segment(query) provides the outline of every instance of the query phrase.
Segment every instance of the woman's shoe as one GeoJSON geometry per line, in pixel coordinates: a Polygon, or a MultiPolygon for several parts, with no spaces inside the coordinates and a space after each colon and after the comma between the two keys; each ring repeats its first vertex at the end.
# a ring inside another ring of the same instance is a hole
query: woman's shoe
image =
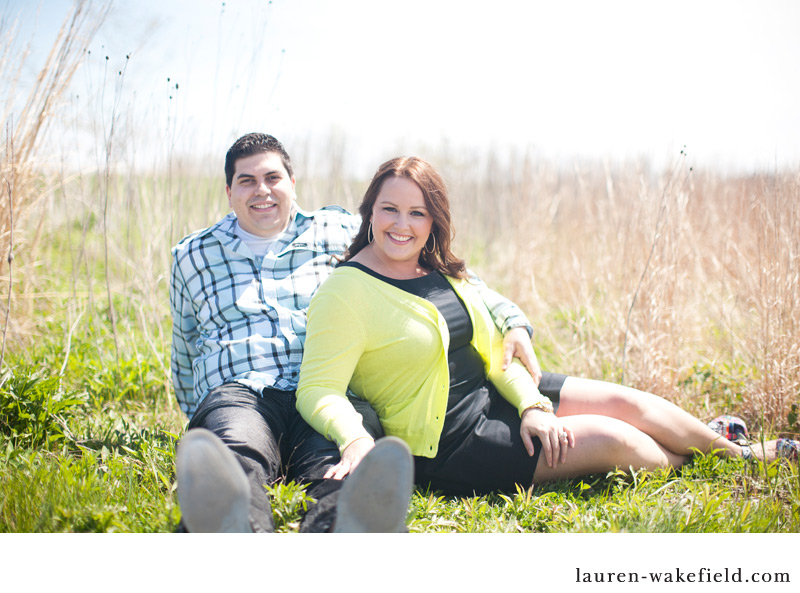
{"type": "Polygon", "coordinates": [[[785,458],[790,460],[797,461],[800,454],[800,441],[786,438],[778,438],[776,445],[777,456],[780,458],[785,458]]]}
{"type": "Polygon", "coordinates": [[[741,418],[730,415],[721,415],[708,423],[708,426],[713,430],[730,441],[734,442],[741,445],[746,445],[749,440],[749,436],[746,424],[741,418]]]}

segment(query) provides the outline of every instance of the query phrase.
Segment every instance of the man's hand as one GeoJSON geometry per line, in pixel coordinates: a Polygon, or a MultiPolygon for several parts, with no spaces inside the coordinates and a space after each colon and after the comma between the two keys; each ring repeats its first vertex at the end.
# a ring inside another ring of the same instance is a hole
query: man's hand
{"type": "Polygon", "coordinates": [[[519,327],[509,330],[504,337],[504,349],[503,370],[506,370],[514,357],[518,358],[528,370],[538,388],[542,374],[527,329],[523,327],[519,327]]]}
{"type": "Polygon", "coordinates": [[[364,437],[355,440],[346,447],[342,453],[341,460],[338,464],[332,467],[325,473],[324,478],[342,479],[356,468],[360,462],[369,452],[374,446],[374,440],[368,437],[364,437]]]}

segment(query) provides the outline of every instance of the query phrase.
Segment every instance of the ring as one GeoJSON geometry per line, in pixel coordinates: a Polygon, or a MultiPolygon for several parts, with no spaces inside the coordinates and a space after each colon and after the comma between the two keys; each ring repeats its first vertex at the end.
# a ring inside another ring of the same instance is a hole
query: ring
{"type": "Polygon", "coordinates": [[[559,434],[561,440],[567,440],[568,435],[567,435],[566,431],[564,431],[559,434]]]}

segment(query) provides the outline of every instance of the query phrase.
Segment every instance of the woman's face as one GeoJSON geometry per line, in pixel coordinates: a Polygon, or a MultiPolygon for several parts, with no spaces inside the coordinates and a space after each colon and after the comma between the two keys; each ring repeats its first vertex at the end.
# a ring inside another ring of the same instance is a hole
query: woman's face
{"type": "Polygon", "coordinates": [[[427,208],[421,188],[413,181],[404,177],[389,177],[383,182],[372,211],[373,247],[376,256],[389,262],[418,261],[419,256],[427,241],[431,232],[433,221],[427,208]]]}

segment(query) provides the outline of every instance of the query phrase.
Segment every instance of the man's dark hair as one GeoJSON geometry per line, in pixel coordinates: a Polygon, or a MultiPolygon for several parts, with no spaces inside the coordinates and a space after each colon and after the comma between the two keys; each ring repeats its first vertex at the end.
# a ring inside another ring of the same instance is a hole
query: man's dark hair
{"type": "Polygon", "coordinates": [[[293,175],[291,160],[283,145],[274,137],[270,135],[262,133],[249,133],[239,138],[229,149],[226,155],[225,166],[226,183],[228,187],[231,187],[235,170],[236,160],[256,154],[267,153],[273,152],[279,155],[288,174],[291,178],[293,175]]]}

